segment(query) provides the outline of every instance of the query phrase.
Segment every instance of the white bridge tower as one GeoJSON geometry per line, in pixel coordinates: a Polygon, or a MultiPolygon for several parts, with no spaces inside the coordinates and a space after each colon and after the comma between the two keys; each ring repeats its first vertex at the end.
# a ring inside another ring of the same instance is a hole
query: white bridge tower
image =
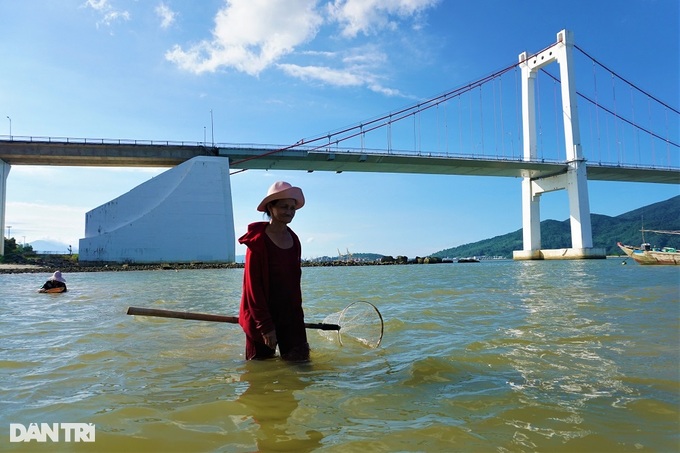
{"type": "Polygon", "coordinates": [[[524,160],[536,160],[537,154],[535,81],[538,70],[551,63],[557,62],[560,68],[561,90],[567,169],[566,173],[543,178],[535,179],[528,174],[524,176],[522,183],[523,251],[513,251],[513,259],[520,260],[606,258],[605,249],[593,247],[587,182],[586,165],[581,148],[572,53],[573,47],[573,35],[570,31],[562,30],[557,35],[557,43],[535,55],[529,56],[526,51],[519,55],[522,78],[523,152],[524,160]],[[541,250],[540,217],[540,197],[544,192],[567,189],[569,202],[572,247],[554,250],[541,250]]]}

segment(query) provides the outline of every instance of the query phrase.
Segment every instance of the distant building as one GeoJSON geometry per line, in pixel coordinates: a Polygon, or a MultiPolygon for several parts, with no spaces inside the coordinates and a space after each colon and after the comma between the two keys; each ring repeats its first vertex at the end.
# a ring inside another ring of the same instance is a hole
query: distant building
{"type": "Polygon", "coordinates": [[[228,159],[223,157],[196,157],[159,175],[115,199],[86,213],[85,238],[79,240],[79,261],[134,263],[235,262],[235,238],[228,159]]]}

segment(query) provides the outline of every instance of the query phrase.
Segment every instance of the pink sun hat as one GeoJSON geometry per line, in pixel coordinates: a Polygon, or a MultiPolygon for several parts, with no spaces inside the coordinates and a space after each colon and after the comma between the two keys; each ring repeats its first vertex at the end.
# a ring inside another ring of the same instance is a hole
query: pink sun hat
{"type": "Polygon", "coordinates": [[[293,186],[287,182],[281,181],[276,181],[269,189],[265,198],[260,203],[257,208],[258,211],[265,212],[267,204],[275,200],[290,198],[296,200],[296,209],[299,209],[303,207],[305,203],[305,199],[302,190],[298,187],[293,186]]]}
{"type": "Polygon", "coordinates": [[[60,271],[56,271],[49,279],[50,280],[55,280],[59,282],[64,283],[66,282],[62,275],[60,271]]]}

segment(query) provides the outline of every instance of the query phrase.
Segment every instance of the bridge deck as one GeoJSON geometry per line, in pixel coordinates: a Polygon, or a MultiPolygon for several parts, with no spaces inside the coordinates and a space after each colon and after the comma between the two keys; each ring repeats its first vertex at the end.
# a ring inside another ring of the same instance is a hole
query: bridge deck
{"type": "MultiPolygon", "coordinates": [[[[0,159],[12,165],[55,165],[60,166],[171,167],[197,156],[222,156],[230,159],[230,167],[234,169],[255,169],[348,172],[369,172],[519,177],[541,178],[566,172],[568,167],[564,162],[542,162],[471,156],[440,155],[391,152],[363,152],[355,150],[339,151],[292,149],[270,154],[275,148],[229,146],[231,147],[216,147],[179,144],[55,142],[45,141],[15,141],[0,141],[0,159]]],[[[595,180],[680,184],[680,169],[671,169],[595,164],[589,163],[587,167],[588,180],[595,180]]]]}
{"type": "Polygon", "coordinates": [[[15,141],[0,141],[0,159],[12,165],[80,166],[149,167],[173,167],[196,156],[217,156],[217,149],[208,147],[191,145],[175,145],[120,143],[55,142],[47,141],[15,141]]]}

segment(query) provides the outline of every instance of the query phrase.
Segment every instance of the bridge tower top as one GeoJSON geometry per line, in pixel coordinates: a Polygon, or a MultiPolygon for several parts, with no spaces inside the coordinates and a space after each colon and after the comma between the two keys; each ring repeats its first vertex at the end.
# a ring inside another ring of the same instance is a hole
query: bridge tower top
{"type": "Polygon", "coordinates": [[[522,72],[522,101],[524,144],[524,159],[529,160],[537,157],[535,98],[535,81],[537,72],[543,67],[552,63],[557,62],[560,68],[561,91],[566,158],[567,162],[582,160],[583,158],[581,147],[577,105],[576,101],[577,97],[572,51],[574,44],[573,31],[563,30],[557,33],[557,42],[533,56],[523,51],[519,56],[519,61],[522,72]]]}

